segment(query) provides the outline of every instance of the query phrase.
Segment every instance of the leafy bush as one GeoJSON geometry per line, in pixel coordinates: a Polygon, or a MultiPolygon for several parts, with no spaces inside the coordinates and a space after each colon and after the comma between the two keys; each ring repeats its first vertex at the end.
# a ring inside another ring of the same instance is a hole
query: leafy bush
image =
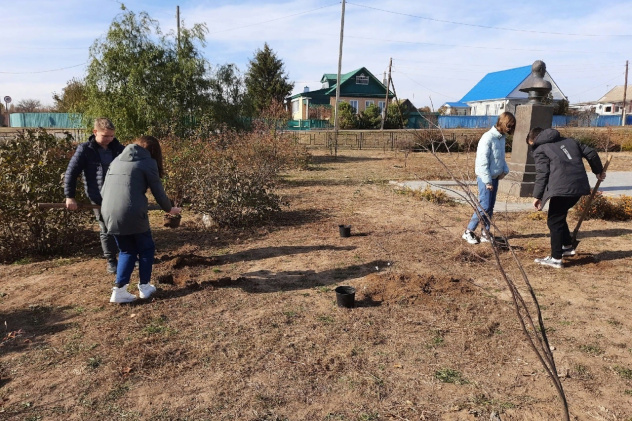
{"type": "MultiPolygon", "coordinates": [[[[598,193],[594,198],[586,215],[585,219],[597,219],[617,221],[626,221],[632,219],[632,197],[624,195],[618,198],[608,198],[598,193]]],[[[575,207],[575,211],[578,216],[585,210],[587,205],[589,196],[583,196],[575,207]]]]}
{"type": "Polygon", "coordinates": [[[31,255],[48,255],[68,250],[68,245],[76,242],[76,235],[83,230],[86,222],[91,219],[91,213],[83,212],[62,212],[41,210],[36,207],[38,202],[64,202],[63,177],[67,164],[75,149],[70,135],[60,138],[48,133],[43,129],[38,130],[27,130],[19,134],[15,139],[0,146],[0,261],[9,262],[31,255]]]}
{"type": "Polygon", "coordinates": [[[276,131],[276,119],[254,121],[252,131],[246,132],[226,131],[212,136],[207,140],[196,138],[182,139],[172,138],[163,140],[166,171],[165,187],[169,195],[179,204],[188,204],[192,210],[208,215],[214,223],[224,226],[243,226],[265,219],[281,209],[282,199],[274,192],[279,171],[285,168],[306,167],[310,157],[304,147],[300,145],[292,134],[276,131]]]}

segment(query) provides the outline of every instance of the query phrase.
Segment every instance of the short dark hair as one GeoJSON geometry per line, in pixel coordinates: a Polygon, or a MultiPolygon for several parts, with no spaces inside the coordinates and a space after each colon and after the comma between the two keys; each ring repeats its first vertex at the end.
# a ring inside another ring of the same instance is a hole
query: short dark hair
{"type": "Polygon", "coordinates": [[[527,143],[531,142],[529,141],[534,142],[537,137],[544,129],[543,129],[539,127],[533,127],[529,132],[527,136],[526,141],[527,143]]]}

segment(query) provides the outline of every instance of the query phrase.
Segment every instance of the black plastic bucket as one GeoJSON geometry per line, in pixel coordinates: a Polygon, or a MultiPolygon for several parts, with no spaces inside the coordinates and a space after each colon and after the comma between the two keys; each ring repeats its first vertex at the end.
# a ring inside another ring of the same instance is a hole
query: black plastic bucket
{"type": "Polygon", "coordinates": [[[339,229],[340,237],[350,237],[351,235],[351,225],[341,225],[343,224],[339,225],[339,229]]]}
{"type": "Polygon", "coordinates": [[[351,308],[355,307],[355,295],[356,289],[350,286],[340,286],[335,289],[336,295],[337,306],[345,308],[351,308]]]}

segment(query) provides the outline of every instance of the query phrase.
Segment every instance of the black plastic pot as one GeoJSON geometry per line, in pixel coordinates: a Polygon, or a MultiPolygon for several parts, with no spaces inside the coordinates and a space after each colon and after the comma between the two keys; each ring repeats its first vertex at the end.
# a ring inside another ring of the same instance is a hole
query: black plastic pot
{"type": "Polygon", "coordinates": [[[166,227],[171,228],[175,228],[179,227],[181,219],[180,215],[176,215],[174,216],[167,214],[166,213],[163,217],[163,226],[166,227]]]}
{"type": "Polygon", "coordinates": [[[350,237],[351,235],[351,225],[341,225],[343,224],[339,225],[339,232],[341,237],[350,237]]]}
{"type": "Polygon", "coordinates": [[[355,307],[355,295],[356,289],[350,286],[340,286],[335,289],[336,295],[337,306],[345,308],[351,308],[355,307]]]}

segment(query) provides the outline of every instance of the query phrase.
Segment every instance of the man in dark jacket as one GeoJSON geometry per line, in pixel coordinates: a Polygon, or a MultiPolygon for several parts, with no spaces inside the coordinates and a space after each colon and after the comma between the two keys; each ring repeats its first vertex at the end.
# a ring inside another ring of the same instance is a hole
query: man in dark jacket
{"type": "MultiPolygon", "coordinates": [[[[88,197],[93,204],[101,205],[102,199],[100,192],[109,166],[113,159],[119,155],[124,148],[115,137],[115,128],[112,122],[106,118],[97,118],[94,123],[93,134],[88,141],[79,145],[68,166],[65,174],[64,189],[66,200],[66,208],[70,210],[77,210],[77,203],[75,199],[77,179],[82,173],[85,190],[88,197]]],[[[109,235],[101,217],[100,211],[95,208],[94,212],[100,227],[100,238],[102,247],[107,263],[107,272],[116,274],[117,264],[117,254],[118,248],[113,236],[109,235]]]]}
{"type": "Polygon", "coordinates": [[[551,238],[551,255],[544,258],[535,259],[536,263],[557,268],[563,268],[562,257],[575,255],[575,251],[572,245],[572,239],[566,219],[569,209],[573,207],[583,195],[588,195],[591,191],[590,186],[582,158],[587,159],[591,170],[600,180],[604,180],[606,175],[603,171],[603,166],[597,153],[594,149],[580,143],[574,139],[561,137],[559,132],[554,129],[543,129],[536,127],[531,130],[527,138],[527,143],[532,146],[536,172],[535,183],[533,194],[534,200],[533,205],[537,210],[541,210],[550,198],[547,222],[551,238]]]}

